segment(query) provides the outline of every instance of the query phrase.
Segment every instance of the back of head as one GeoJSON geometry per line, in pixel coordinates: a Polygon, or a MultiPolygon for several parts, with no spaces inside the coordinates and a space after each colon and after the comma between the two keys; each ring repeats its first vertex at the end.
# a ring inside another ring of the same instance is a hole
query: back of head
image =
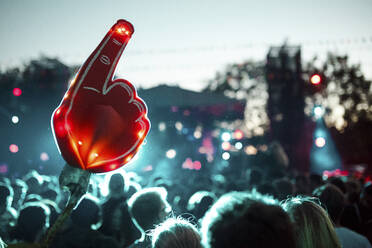
{"type": "Polygon", "coordinates": [[[314,174],[310,174],[309,178],[311,191],[312,191],[319,187],[323,185],[323,180],[321,175],[313,173],[314,174]]]}
{"type": "Polygon", "coordinates": [[[329,183],[334,185],[340,189],[343,193],[344,195],[346,192],[346,186],[344,182],[341,178],[337,177],[333,177],[329,179],[329,183]]]}
{"type": "Polygon", "coordinates": [[[170,210],[170,206],[166,200],[167,192],[164,188],[158,187],[149,188],[143,189],[137,192],[128,200],[128,204],[130,212],[132,216],[143,231],[146,231],[153,228],[155,224],[156,225],[163,221],[170,210]]]}
{"type": "Polygon", "coordinates": [[[49,223],[49,218],[50,210],[46,205],[42,203],[31,202],[26,204],[25,204],[21,211],[19,215],[14,233],[14,239],[23,240],[29,242],[34,242],[37,237],[44,228],[47,228],[49,223]]]}
{"type": "Polygon", "coordinates": [[[275,197],[280,200],[288,199],[286,198],[294,194],[294,186],[289,179],[285,178],[280,178],[282,179],[278,179],[273,182],[273,185],[276,190],[276,194],[275,197]]]}
{"type": "Polygon", "coordinates": [[[260,185],[262,182],[263,175],[262,172],[256,169],[250,169],[247,171],[247,175],[250,186],[254,187],[260,185]]]}
{"type": "Polygon", "coordinates": [[[119,173],[117,173],[112,175],[109,182],[109,186],[110,194],[123,194],[125,185],[125,180],[123,176],[119,173]]]}
{"type": "Polygon", "coordinates": [[[174,219],[176,218],[169,218],[157,227],[156,228],[153,233],[152,244],[152,248],[202,248],[200,235],[195,227],[187,221],[180,218],[174,219]]]}
{"type": "Polygon", "coordinates": [[[361,205],[366,208],[368,209],[372,209],[372,184],[370,184],[363,188],[363,190],[361,196],[361,205]]]}
{"type": "Polygon", "coordinates": [[[319,198],[320,202],[325,206],[330,217],[332,221],[336,224],[339,220],[341,217],[345,202],[345,198],[344,195],[340,189],[335,186],[331,184],[327,184],[325,185],[320,187],[314,190],[313,194],[314,196],[319,198]]]}
{"type": "Polygon", "coordinates": [[[315,247],[320,248],[340,248],[341,246],[338,239],[333,226],[325,210],[319,205],[314,202],[317,198],[303,197],[295,197],[288,200],[282,204],[284,209],[288,212],[295,226],[295,229],[297,241],[297,247],[306,248],[311,248],[315,247]]]}
{"type": "Polygon", "coordinates": [[[242,192],[232,192],[224,195],[211,207],[202,220],[202,228],[201,228],[203,243],[206,247],[212,247],[216,248],[229,247],[241,248],[246,247],[295,247],[295,243],[290,219],[288,215],[277,203],[273,198],[269,198],[254,191],[250,193],[242,192]]]}
{"type": "Polygon", "coordinates": [[[13,192],[12,188],[8,185],[6,184],[0,183],[0,213],[3,212],[6,208],[10,207],[13,197],[13,192]]]}
{"type": "Polygon", "coordinates": [[[43,179],[42,176],[40,176],[38,172],[34,170],[32,170],[23,177],[23,179],[26,184],[28,188],[28,194],[33,193],[39,193],[40,188],[43,183],[43,179]]]}
{"type": "Polygon", "coordinates": [[[77,207],[71,214],[71,219],[74,225],[76,225],[85,228],[90,229],[92,225],[97,223],[99,221],[100,215],[100,208],[98,204],[98,199],[95,198],[95,197],[88,194],[87,196],[86,194],[77,207]]]}
{"type": "Polygon", "coordinates": [[[208,191],[197,191],[189,198],[187,206],[187,210],[191,212],[195,217],[196,219],[200,219],[214,202],[215,202],[216,198],[216,196],[212,193],[208,191]]]}

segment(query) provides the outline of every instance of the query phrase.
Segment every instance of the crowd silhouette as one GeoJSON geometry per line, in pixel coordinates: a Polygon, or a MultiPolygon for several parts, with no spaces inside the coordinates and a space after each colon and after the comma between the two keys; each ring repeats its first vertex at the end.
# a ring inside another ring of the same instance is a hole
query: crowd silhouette
{"type": "MultiPolygon", "coordinates": [[[[96,175],[92,176],[87,193],[56,234],[49,247],[55,248],[132,247],[179,248],[220,247],[344,247],[371,247],[372,235],[372,185],[359,178],[347,176],[324,178],[319,175],[292,175],[283,170],[279,173],[269,173],[255,166],[240,175],[216,174],[205,180],[198,179],[192,184],[188,175],[180,176],[178,182],[159,176],[146,181],[134,172],[112,174],[109,180],[107,196],[103,191],[103,178],[96,175]]],[[[33,170],[20,178],[13,179],[2,177],[0,183],[0,236],[2,240],[0,247],[41,247],[49,228],[55,223],[68,201],[68,193],[61,190],[56,176],[42,175],[33,170]]]]}

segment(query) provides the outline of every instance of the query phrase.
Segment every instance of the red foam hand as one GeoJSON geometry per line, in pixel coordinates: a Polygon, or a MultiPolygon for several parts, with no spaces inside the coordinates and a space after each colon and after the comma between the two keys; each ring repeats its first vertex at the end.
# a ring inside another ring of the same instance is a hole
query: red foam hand
{"type": "Polygon", "coordinates": [[[147,117],[147,109],[143,100],[139,98],[133,85],[124,79],[112,80],[115,68],[124,49],[134,31],[132,24],[124,20],[119,20],[108,32],[102,41],[85,62],[73,80],[60,105],[54,112],[52,118],[52,127],[56,142],[63,157],[69,165],[96,173],[112,171],[122,166],[131,160],[138,150],[149,131],[150,123],[147,117]]]}

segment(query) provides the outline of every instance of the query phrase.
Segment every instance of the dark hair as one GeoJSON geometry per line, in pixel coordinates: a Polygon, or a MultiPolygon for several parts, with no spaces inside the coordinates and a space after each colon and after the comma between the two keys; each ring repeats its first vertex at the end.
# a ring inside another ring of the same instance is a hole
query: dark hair
{"type": "Polygon", "coordinates": [[[313,195],[319,198],[319,199],[323,206],[325,206],[328,213],[331,219],[336,224],[341,216],[343,209],[344,209],[345,199],[344,195],[340,189],[334,185],[330,184],[326,184],[326,185],[319,187],[318,188],[314,190],[313,195]]]}
{"type": "Polygon", "coordinates": [[[6,184],[0,183],[0,207],[6,208],[11,206],[11,205],[13,198],[13,190],[10,186],[6,184]]]}
{"type": "Polygon", "coordinates": [[[159,214],[163,209],[161,208],[165,207],[168,211],[170,207],[166,200],[167,192],[165,188],[159,187],[153,187],[149,188],[143,189],[135,193],[128,201],[129,210],[131,214],[135,221],[144,232],[152,228],[160,222],[163,220],[159,218],[159,214]]]}
{"type": "Polygon", "coordinates": [[[278,179],[273,182],[273,185],[276,190],[276,194],[275,197],[279,200],[284,200],[288,198],[286,197],[293,195],[294,191],[294,186],[289,179],[285,178],[280,178],[282,179],[278,179]]]}
{"type": "Polygon", "coordinates": [[[50,210],[45,204],[38,202],[31,202],[25,204],[21,210],[15,228],[12,233],[10,238],[21,240],[28,242],[35,242],[39,233],[45,228],[48,227],[50,210]]]}
{"type": "Polygon", "coordinates": [[[125,178],[120,173],[116,173],[111,176],[109,182],[109,187],[110,193],[117,192],[122,193],[120,192],[124,192],[125,182],[125,178]]]}
{"type": "Polygon", "coordinates": [[[196,191],[189,199],[187,205],[187,210],[191,212],[195,217],[197,219],[199,219],[204,216],[205,213],[209,208],[216,200],[216,197],[214,193],[207,191],[196,191]]]}
{"type": "Polygon", "coordinates": [[[221,196],[206,214],[203,219],[201,228],[203,244],[207,247],[219,248],[226,247],[233,247],[237,248],[248,247],[277,247],[278,245],[282,247],[295,247],[295,243],[290,219],[288,215],[279,205],[277,201],[270,197],[262,195],[255,191],[249,193],[243,192],[232,192],[221,196]]]}
{"type": "Polygon", "coordinates": [[[334,178],[330,178],[329,183],[334,185],[340,189],[345,195],[346,192],[346,186],[344,182],[343,182],[341,178],[337,177],[332,177],[334,178]]]}
{"type": "Polygon", "coordinates": [[[100,215],[100,206],[98,203],[98,199],[91,195],[88,194],[84,196],[84,197],[80,202],[78,206],[72,211],[71,215],[71,219],[74,224],[85,228],[91,228],[91,226],[95,224],[99,221],[100,215]]]}

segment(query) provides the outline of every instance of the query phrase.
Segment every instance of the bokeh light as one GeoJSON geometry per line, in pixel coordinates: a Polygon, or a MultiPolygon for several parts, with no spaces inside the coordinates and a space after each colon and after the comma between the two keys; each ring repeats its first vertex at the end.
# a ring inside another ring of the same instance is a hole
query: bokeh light
{"type": "Polygon", "coordinates": [[[222,155],[222,157],[225,161],[226,160],[230,159],[230,153],[226,152],[225,151],[222,155]]]}
{"type": "Polygon", "coordinates": [[[46,152],[42,152],[40,155],[40,160],[44,161],[48,161],[49,160],[49,156],[46,152]]]}
{"type": "Polygon", "coordinates": [[[315,118],[319,119],[319,118],[323,117],[325,111],[323,107],[318,105],[319,106],[315,106],[313,110],[313,111],[315,118]]]}
{"type": "Polygon", "coordinates": [[[183,127],[183,124],[181,122],[177,121],[175,124],[175,128],[179,131],[181,131],[183,127]]]}
{"type": "Polygon", "coordinates": [[[11,119],[14,124],[17,124],[19,121],[19,117],[17,116],[12,116],[12,119],[11,119]]]}
{"type": "Polygon", "coordinates": [[[240,130],[238,129],[236,130],[235,130],[234,134],[234,138],[238,140],[242,139],[244,137],[244,133],[240,130]]]}
{"type": "Polygon", "coordinates": [[[253,147],[255,146],[250,145],[246,147],[245,148],[245,153],[248,155],[253,155],[257,154],[257,148],[253,147]]]}
{"type": "Polygon", "coordinates": [[[222,149],[226,151],[231,149],[231,144],[227,141],[223,142],[221,145],[222,149]]]}
{"type": "Polygon", "coordinates": [[[162,131],[160,132],[165,131],[166,127],[166,124],[164,122],[160,122],[158,125],[159,132],[160,131],[162,131]]]}
{"type": "Polygon", "coordinates": [[[166,157],[170,159],[171,159],[175,158],[176,154],[176,151],[173,149],[169,149],[166,153],[166,157]]]}
{"type": "Polygon", "coordinates": [[[326,143],[326,141],[324,137],[317,137],[315,140],[315,145],[320,148],[324,147],[326,143]]]}
{"type": "Polygon", "coordinates": [[[19,151],[19,147],[15,144],[11,144],[9,147],[10,152],[15,153],[17,153],[19,151]]]}
{"type": "Polygon", "coordinates": [[[20,96],[22,94],[22,90],[19,88],[14,88],[13,91],[13,95],[16,96],[20,96]]]}
{"type": "Polygon", "coordinates": [[[1,164],[0,167],[0,174],[6,174],[8,171],[8,165],[6,164],[1,164]]]}
{"type": "Polygon", "coordinates": [[[243,145],[241,142],[236,142],[235,144],[235,148],[239,150],[242,149],[243,145]]]}
{"type": "Polygon", "coordinates": [[[315,74],[311,76],[310,81],[313,85],[317,85],[321,83],[321,79],[320,75],[316,74],[315,74]]]}
{"type": "Polygon", "coordinates": [[[223,132],[221,136],[221,139],[224,141],[230,141],[231,139],[231,134],[228,132],[223,132]]]}

